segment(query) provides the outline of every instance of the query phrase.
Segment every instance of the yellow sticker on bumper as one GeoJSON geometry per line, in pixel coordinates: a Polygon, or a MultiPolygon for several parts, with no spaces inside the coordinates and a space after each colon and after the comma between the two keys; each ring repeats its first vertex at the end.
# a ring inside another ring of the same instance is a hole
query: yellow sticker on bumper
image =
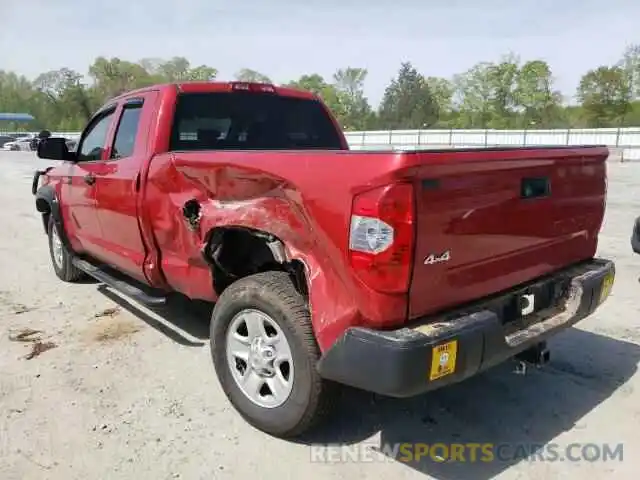
{"type": "Polygon", "coordinates": [[[603,281],[600,294],[599,303],[604,302],[610,294],[613,286],[615,276],[613,272],[608,272],[603,281]]]}
{"type": "Polygon", "coordinates": [[[447,375],[454,373],[456,365],[457,345],[457,340],[453,340],[437,346],[433,347],[432,352],[432,359],[430,373],[430,380],[435,380],[447,375]]]}

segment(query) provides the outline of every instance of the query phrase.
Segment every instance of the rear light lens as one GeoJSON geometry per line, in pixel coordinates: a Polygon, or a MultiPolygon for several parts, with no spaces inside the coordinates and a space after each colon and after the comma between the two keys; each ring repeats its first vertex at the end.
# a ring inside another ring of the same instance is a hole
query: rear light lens
{"type": "Polygon", "coordinates": [[[274,85],[270,84],[257,83],[237,82],[231,82],[231,89],[235,91],[242,91],[264,93],[276,93],[274,85]]]}
{"type": "Polygon", "coordinates": [[[232,90],[243,91],[250,91],[250,89],[249,84],[245,83],[232,83],[231,86],[232,90]]]}
{"type": "Polygon", "coordinates": [[[389,293],[403,293],[408,291],[413,257],[415,209],[413,185],[405,183],[400,183],[386,186],[359,194],[353,201],[349,239],[349,253],[351,266],[360,279],[371,288],[377,291],[389,293]]]}

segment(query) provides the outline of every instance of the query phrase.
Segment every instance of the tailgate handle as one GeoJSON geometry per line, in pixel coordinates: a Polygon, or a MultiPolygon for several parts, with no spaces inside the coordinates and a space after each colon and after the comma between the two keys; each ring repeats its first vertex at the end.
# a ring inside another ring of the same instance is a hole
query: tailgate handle
{"type": "Polygon", "coordinates": [[[548,177],[532,177],[530,178],[523,178],[521,182],[521,198],[525,199],[545,197],[550,195],[550,183],[548,177]]]}

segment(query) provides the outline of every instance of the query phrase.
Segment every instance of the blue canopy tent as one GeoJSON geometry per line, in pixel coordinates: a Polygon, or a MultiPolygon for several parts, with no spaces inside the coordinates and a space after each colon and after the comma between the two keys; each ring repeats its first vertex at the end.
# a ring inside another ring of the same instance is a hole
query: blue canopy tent
{"type": "Polygon", "coordinates": [[[4,140],[7,141],[7,136],[16,137],[20,134],[15,132],[23,131],[25,128],[29,128],[27,125],[36,119],[32,115],[25,113],[4,113],[0,112],[0,134],[4,135],[4,140]]]}
{"type": "Polygon", "coordinates": [[[0,121],[23,122],[29,122],[35,120],[34,116],[24,113],[0,113],[0,121]]]}

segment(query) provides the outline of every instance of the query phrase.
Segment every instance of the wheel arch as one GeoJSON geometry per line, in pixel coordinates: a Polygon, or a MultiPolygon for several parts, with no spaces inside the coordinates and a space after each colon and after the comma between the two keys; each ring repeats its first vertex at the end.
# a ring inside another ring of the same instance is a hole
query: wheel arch
{"type": "Polygon", "coordinates": [[[203,253],[207,263],[211,266],[214,290],[218,296],[230,285],[240,279],[253,274],[269,271],[283,271],[289,273],[295,287],[303,296],[308,297],[309,289],[306,264],[301,260],[289,256],[285,242],[270,232],[254,228],[235,225],[226,225],[211,229],[207,234],[203,253]]]}
{"type": "Polygon", "coordinates": [[[36,210],[42,214],[42,218],[44,230],[48,235],[50,217],[55,222],[62,242],[69,252],[73,252],[65,231],[58,197],[53,185],[44,185],[37,190],[35,197],[35,202],[36,210]]]}

